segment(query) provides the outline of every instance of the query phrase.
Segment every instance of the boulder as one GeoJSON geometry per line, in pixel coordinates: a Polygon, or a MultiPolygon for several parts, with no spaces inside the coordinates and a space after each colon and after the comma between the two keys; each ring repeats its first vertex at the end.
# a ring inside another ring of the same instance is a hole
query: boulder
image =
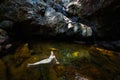
{"type": "Polygon", "coordinates": [[[13,28],[15,33],[14,34],[21,36],[21,35],[25,37],[24,38],[28,37],[41,35],[45,37],[45,36],[49,37],[54,36],[62,35],[62,37],[71,36],[73,37],[74,36],[80,39],[82,38],[83,37],[88,37],[93,36],[102,39],[108,39],[110,40],[115,39],[119,39],[120,30],[119,29],[119,15],[120,11],[119,4],[120,6],[119,0],[48,0],[50,1],[42,0],[5,0],[7,1],[2,1],[0,4],[0,28],[1,26],[3,27],[12,26],[13,24],[13,28]],[[70,20],[73,27],[70,28],[68,27],[70,20]],[[85,28],[80,28],[82,27],[78,26],[82,24],[86,26],[85,28]],[[67,20],[64,18],[68,18],[67,20]],[[77,24],[77,28],[76,26],[77,24]]]}
{"type": "Polygon", "coordinates": [[[24,44],[20,47],[17,49],[16,49],[14,57],[14,59],[16,62],[16,64],[17,66],[22,64],[25,60],[31,56],[31,52],[29,48],[29,47],[27,42],[26,44],[24,44]]]}

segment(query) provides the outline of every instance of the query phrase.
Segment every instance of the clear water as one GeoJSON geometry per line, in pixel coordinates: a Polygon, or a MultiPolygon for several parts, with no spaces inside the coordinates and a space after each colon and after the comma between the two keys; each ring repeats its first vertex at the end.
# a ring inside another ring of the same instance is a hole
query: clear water
{"type": "Polygon", "coordinates": [[[51,42],[41,41],[43,42],[35,41],[30,41],[27,46],[26,44],[21,44],[21,46],[19,46],[13,54],[6,55],[3,59],[0,60],[0,67],[1,65],[0,72],[0,80],[120,80],[120,53],[118,52],[109,51],[104,49],[98,48],[91,45],[87,46],[73,43],[61,42],[51,42]],[[56,65],[54,59],[51,63],[38,65],[29,67],[27,67],[28,62],[29,63],[33,63],[49,57],[51,49],[52,50],[54,50],[55,55],[58,60],[61,63],[56,65]],[[28,48],[28,46],[29,44],[30,48],[28,48]]]}

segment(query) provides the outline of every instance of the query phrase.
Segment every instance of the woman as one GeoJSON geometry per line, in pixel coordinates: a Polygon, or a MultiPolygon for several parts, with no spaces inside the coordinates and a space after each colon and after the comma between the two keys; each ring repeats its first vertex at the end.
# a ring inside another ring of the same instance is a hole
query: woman
{"type": "Polygon", "coordinates": [[[49,57],[50,58],[47,58],[37,62],[28,64],[27,66],[29,67],[33,65],[45,64],[49,63],[54,59],[56,62],[56,64],[59,64],[58,60],[56,58],[56,56],[55,56],[53,51],[51,51],[51,53],[49,57]]]}

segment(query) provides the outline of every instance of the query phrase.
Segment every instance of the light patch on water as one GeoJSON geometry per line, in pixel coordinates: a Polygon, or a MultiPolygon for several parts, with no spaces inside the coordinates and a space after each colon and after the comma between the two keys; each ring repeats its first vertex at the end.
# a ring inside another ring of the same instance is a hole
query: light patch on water
{"type": "Polygon", "coordinates": [[[79,56],[79,52],[77,51],[72,54],[74,58],[75,57],[78,57],[79,56]]]}

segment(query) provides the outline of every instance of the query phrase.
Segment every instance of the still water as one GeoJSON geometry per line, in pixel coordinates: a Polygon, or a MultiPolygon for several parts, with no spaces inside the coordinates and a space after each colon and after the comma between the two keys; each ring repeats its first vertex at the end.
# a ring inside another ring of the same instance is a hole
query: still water
{"type": "Polygon", "coordinates": [[[120,80],[120,52],[116,52],[107,50],[101,48],[95,47],[92,45],[84,45],[80,44],[63,42],[45,41],[39,42],[41,41],[30,41],[32,42],[25,43],[21,43],[21,45],[12,53],[14,54],[9,54],[0,59],[0,80],[120,80]],[[32,63],[48,58],[50,55],[50,51],[53,50],[54,52],[54,54],[59,62],[59,64],[56,64],[54,60],[49,63],[43,64],[27,67],[28,63],[32,63]]]}

